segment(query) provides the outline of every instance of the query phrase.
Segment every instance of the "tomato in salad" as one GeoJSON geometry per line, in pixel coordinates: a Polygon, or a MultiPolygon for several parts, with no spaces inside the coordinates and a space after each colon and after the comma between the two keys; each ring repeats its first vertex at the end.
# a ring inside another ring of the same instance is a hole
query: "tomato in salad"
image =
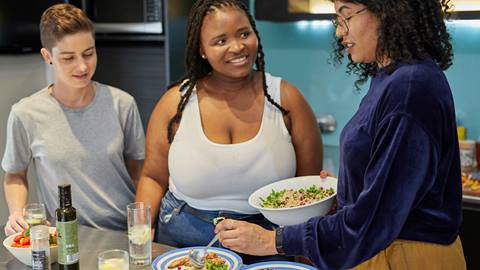
{"type": "MultiPolygon", "coordinates": [[[[15,236],[15,237],[11,245],[11,247],[24,248],[29,248],[31,247],[30,234],[30,229],[23,230],[19,235],[15,236]]],[[[57,232],[55,231],[52,233],[50,233],[49,240],[50,246],[53,246],[57,245],[57,232]]]]}

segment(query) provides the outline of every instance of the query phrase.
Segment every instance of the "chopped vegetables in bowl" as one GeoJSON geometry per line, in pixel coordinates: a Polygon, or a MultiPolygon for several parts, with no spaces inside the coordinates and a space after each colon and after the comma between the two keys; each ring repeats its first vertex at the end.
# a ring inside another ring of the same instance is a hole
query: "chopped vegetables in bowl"
{"type": "MultiPolygon", "coordinates": [[[[25,231],[8,236],[3,242],[4,247],[14,256],[20,261],[26,265],[31,266],[31,244],[29,236],[29,231],[25,231]]],[[[50,263],[57,262],[57,244],[56,242],[57,238],[56,227],[49,227],[50,237],[50,263]]]]}
{"type": "Polygon", "coordinates": [[[317,187],[315,184],[305,189],[304,187],[297,190],[292,189],[294,188],[286,189],[277,192],[274,190],[265,198],[260,198],[261,202],[262,200],[261,206],[267,208],[284,208],[300,206],[309,204],[323,199],[331,196],[335,194],[335,190],[331,188],[324,189],[323,187],[317,187]]]}
{"type": "MultiPolygon", "coordinates": [[[[29,228],[14,236],[13,241],[10,246],[12,247],[19,248],[29,248],[31,247],[30,234],[30,228],[29,228]]],[[[56,230],[50,232],[49,237],[49,242],[50,246],[56,246],[57,244],[57,234],[56,230]]]]}
{"type": "Polygon", "coordinates": [[[259,189],[250,195],[248,202],[252,207],[256,208],[269,220],[273,223],[279,225],[290,225],[302,223],[313,217],[326,215],[329,212],[334,200],[337,189],[337,179],[332,177],[326,177],[322,178],[318,175],[312,176],[304,176],[291,178],[275,182],[259,189]]]}

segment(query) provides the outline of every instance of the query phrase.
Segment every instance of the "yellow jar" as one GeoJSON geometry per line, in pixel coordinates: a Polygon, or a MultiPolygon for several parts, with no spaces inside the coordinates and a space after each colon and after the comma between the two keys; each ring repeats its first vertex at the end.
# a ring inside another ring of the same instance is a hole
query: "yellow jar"
{"type": "Polygon", "coordinates": [[[458,139],[461,140],[465,140],[466,136],[465,137],[466,133],[466,130],[464,126],[459,126],[457,127],[457,131],[458,139]]]}

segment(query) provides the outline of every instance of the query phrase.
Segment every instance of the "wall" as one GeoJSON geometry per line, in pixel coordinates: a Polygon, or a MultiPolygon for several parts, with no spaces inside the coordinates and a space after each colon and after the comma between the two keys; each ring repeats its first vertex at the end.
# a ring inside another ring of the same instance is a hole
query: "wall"
{"type": "MultiPolygon", "coordinates": [[[[329,21],[306,21],[282,23],[276,23],[258,20],[257,24],[266,56],[267,70],[273,74],[283,77],[301,89],[316,114],[325,113],[330,113],[336,118],[338,126],[336,131],[331,134],[323,134],[324,143],[328,145],[338,145],[338,139],[340,131],[353,114],[366,90],[368,83],[364,85],[363,90],[359,93],[354,90],[353,85],[356,76],[346,75],[344,66],[335,67],[327,62],[330,57],[333,27],[329,21]]],[[[480,21],[455,21],[448,24],[454,46],[455,57],[453,66],[446,73],[450,83],[456,104],[457,115],[459,119],[467,128],[467,136],[472,139],[477,139],[480,135],[480,111],[476,101],[480,101],[480,75],[479,71],[480,67],[480,21]]]]}
{"type": "MultiPolygon", "coordinates": [[[[5,143],[6,127],[8,117],[11,106],[23,97],[30,95],[46,85],[46,81],[45,66],[39,54],[12,55],[0,55],[0,141],[0,155],[3,157],[5,143]]],[[[8,217],[8,208],[4,199],[3,182],[4,171],[0,169],[0,177],[2,184],[0,187],[0,213],[1,235],[3,232],[3,225],[6,221],[8,217]]],[[[30,172],[29,175],[30,183],[29,185],[31,190],[35,190],[35,185],[30,172]]],[[[30,192],[30,201],[36,201],[36,192],[30,192]]]]}
{"type": "Polygon", "coordinates": [[[453,23],[449,23],[449,29],[452,36],[454,51],[454,60],[453,65],[446,73],[452,89],[456,106],[457,117],[462,124],[467,128],[467,138],[472,139],[480,140],[480,108],[478,102],[480,102],[480,20],[471,21],[457,21],[453,23]]]}

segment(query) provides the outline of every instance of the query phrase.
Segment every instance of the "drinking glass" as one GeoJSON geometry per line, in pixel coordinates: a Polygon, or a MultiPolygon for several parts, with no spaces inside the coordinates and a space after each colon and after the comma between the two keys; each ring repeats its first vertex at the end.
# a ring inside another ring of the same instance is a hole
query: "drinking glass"
{"type": "Polygon", "coordinates": [[[51,259],[49,239],[50,238],[49,229],[46,225],[37,225],[30,229],[31,252],[32,260],[32,269],[51,270],[51,265],[50,267],[51,259]]]}
{"type": "Polygon", "coordinates": [[[129,242],[130,262],[135,265],[149,265],[151,262],[151,227],[150,204],[142,202],[138,202],[127,205],[128,236],[129,242]]]}
{"type": "Polygon", "coordinates": [[[128,270],[129,268],[129,259],[128,252],[123,250],[115,249],[111,250],[107,250],[102,252],[98,255],[98,270],[128,270]]]}
{"type": "Polygon", "coordinates": [[[23,209],[23,217],[30,227],[37,225],[47,225],[46,212],[44,204],[40,203],[31,203],[26,205],[23,209]]]}

